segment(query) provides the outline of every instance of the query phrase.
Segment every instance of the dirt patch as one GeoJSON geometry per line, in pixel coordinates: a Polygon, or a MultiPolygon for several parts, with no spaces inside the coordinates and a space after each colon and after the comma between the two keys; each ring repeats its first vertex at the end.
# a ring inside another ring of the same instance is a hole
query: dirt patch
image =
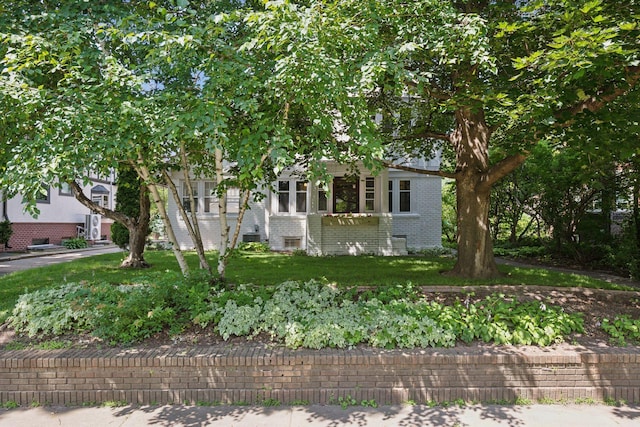
{"type": "MultiPolygon", "coordinates": [[[[513,298],[521,302],[532,301],[539,301],[544,304],[562,307],[567,313],[583,313],[585,333],[572,335],[567,342],[585,345],[614,346],[600,326],[603,319],[613,319],[618,315],[627,314],[635,318],[640,318],[640,291],[613,291],[577,288],[559,288],[524,286],[475,286],[473,287],[423,287],[428,299],[446,304],[452,304],[457,300],[464,301],[472,293],[471,301],[477,301],[495,293],[504,294],[506,298],[513,298]]],[[[236,346],[246,342],[246,338],[235,338],[225,341],[210,328],[193,327],[177,336],[171,336],[167,333],[161,333],[135,345],[136,348],[178,348],[196,345],[231,345],[236,346]]],[[[104,348],[109,346],[92,336],[67,335],[53,339],[44,337],[34,339],[18,336],[4,324],[0,329],[0,349],[23,348],[34,348],[39,345],[43,348],[55,348],[55,345],[62,345],[66,348],[104,348]]],[[[269,342],[267,335],[255,337],[252,341],[269,342]]],[[[466,346],[460,342],[459,346],[466,346]]]]}

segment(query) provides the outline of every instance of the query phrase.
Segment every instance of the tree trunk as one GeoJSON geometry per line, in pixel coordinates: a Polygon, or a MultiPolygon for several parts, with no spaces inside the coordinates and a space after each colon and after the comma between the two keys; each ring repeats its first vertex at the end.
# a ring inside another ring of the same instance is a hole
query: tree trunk
{"type": "MultiPolygon", "coordinates": [[[[227,219],[227,188],[223,192],[219,193],[219,202],[218,206],[220,226],[220,242],[217,268],[217,272],[221,281],[224,281],[226,272],[226,268],[228,260],[229,231],[229,227],[227,219]]],[[[216,148],[214,153],[215,157],[215,163],[216,185],[221,185],[224,179],[223,158],[223,153],[220,148],[216,148]]]]}
{"type": "Polygon", "coordinates": [[[488,152],[490,133],[482,110],[461,109],[456,111],[456,128],[451,135],[451,141],[456,151],[456,193],[457,201],[458,253],[456,265],[449,274],[466,278],[479,279],[495,278],[500,275],[494,259],[492,239],[490,231],[489,215],[491,186],[500,177],[506,175],[504,165],[496,165],[496,171],[490,171],[488,152]]]}
{"type": "Polygon", "coordinates": [[[489,227],[489,217],[490,189],[480,183],[481,174],[474,172],[456,179],[458,213],[457,218],[458,236],[457,240],[458,246],[457,262],[450,274],[466,278],[481,279],[494,278],[500,276],[493,254],[493,245],[489,227]]]}
{"type": "Polygon", "coordinates": [[[144,258],[144,251],[146,240],[148,225],[148,220],[145,225],[138,223],[134,227],[128,228],[129,234],[129,254],[123,261],[120,266],[122,268],[146,268],[150,266],[144,258]]]}
{"type": "MultiPolygon", "coordinates": [[[[197,222],[195,225],[192,221],[196,214],[195,209],[196,209],[194,197],[191,189],[189,194],[190,204],[191,216],[186,212],[176,186],[171,177],[166,170],[162,172],[164,181],[176,204],[178,211],[184,222],[185,226],[192,241],[200,262],[200,267],[211,273],[211,269],[207,261],[199,231],[196,233],[197,222]]],[[[191,188],[191,182],[189,180],[186,187],[191,188]]]]}
{"type": "Polygon", "coordinates": [[[127,226],[129,233],[129,254],[121,264],[120,268],[146,268],[151,267],[144,258],[144,251],[146,243],[146,238],[148,234],[150,218],[150,207],[149,188],[144,184],[140,184],[139,207],[139,216],[132,222],[131,226],[127,226]]]}
{"type": "Polygon", "coordinates": [[[195,206],[195,202],[192,184],[190,177],[191,169],[188,162],[185,145],[181,141],[181,147],[180,154],[183,170],[183,174],[188,192],[191,207],[190,212],[190,217],[192,226],[190,229],[190,233],[195,246],[196,252],[198,256],[200,264],[200,268],[205,270],[211,274],[212,270],[207,260],[197,217],[197,206],[195,206]]]}
{"type": "Polygon", "coordinates": [[[189,268],[183,253],[180,249],[177,239],[160,193],[156,184],[153,180],[150,172],[147,167],[140,165],[135,166],[139,174],[149,187],[155,204],[165,227],[166,232],[170,242],[172,251],[180,268],[183,275],[186,276],[189,274],[189,268]]]}
{"type": "Polygon", "coordinates": [[[635,170],[636,176],[633,187],[632,204],[633,202],[632,211],[633,221],[635,228],[635,239],[636,247],[640,250],[640,170],[635,170]]]}

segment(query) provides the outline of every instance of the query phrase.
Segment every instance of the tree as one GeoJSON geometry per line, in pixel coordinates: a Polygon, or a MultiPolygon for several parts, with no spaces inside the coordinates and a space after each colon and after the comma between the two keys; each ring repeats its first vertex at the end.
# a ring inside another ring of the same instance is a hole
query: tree
{"type": "MultiPolygon", "coordinates": [[[[248,42],[245,22],[239,8],[245,2],[181,1],[167,6],[152,2],[62,3],[17,2],[7,5],[0,26],[3,42],[2,103],[13,126],[7,140],[12,144],[3,181],[9,183],[12,192],[33,193],[40,182],[61,179],[72,182],[83,177],[86,169],[99,173],[126,163],[134,168],[149,189],[163,219],[176,257],[184,274],[189,271],[161,200],[158,186],[165,184],[174,198],[198,252],[201,268],[210,269],[203,248],[189,183],[192,177],[210,176],[216,170],[216,190],[222,222],[226,217],[225,194],[231,187],[243,194],[239,220],[252,197],[260,197],[276,173],[301,159],[309,159],[309,179],[323,175],[321,159],[335,152],[344,156],[347,150],[325,144],[335,131],[335,117],[350,117],[354,111],[366,117],[365,103],[356,109],[350,97],[324,97],[316,83],[316,96],[310,97],[299,88],[282,87],[273,77],[276,62],[264,51],[258,53],[242,47],[248,42]],[[184,182],[191,209],[184,209],[178,189],[184,182]]],[[[240,220],[232,234],[227,226],[222,226],[222,243],[218,272],[221,277],[240,230],[240,220]]],[[[337,81],[346,89],[352,82],[339,80],[335,68],[316,63],[314,69],[327,81],[337,81]]],[[[362,127],[350,136],[359,140],[362,127]]]]}
{"type": "Polygon", "coordinates": [[[18,1],[4,7],[0,22],[0,38],[4,41],[0,65],[2,69],[2,106],[6,124],[3,141],[6,145],[2,153],[6,160],[4,172],[0,180],[9,194],[22,194],[33,214],[38,215],[33,200],[40,182],[69,182],[76,198],[90,209],[116,221],[130,231],[130,253],[121,266],[141,267],[146,265],[142,256],[149,219],[149,202],[146,185],[141,186],[134,215],[107,209],[95,203],[83,193],[78,181],[90,181],[87,170],[94,175],[106,175],[123,163],[131,162],[132,153],[127,142],[122,140],[113,129],[119,127],[111,117],[121,109],[115,106],[122,102],[127,92],[120,87],[109,86],[110,76],[121,71],[108,55],[98,35],[99,23],[104,20],[117,22],[137,7],[135,2],[126,2],[119,5],[90,5],[78,2],[63,4],[38,3],[18,1]]]}
{"type": "MultiPolygon", "coordinates": [[[[158,171],[174,200],[200,258],[201,267],[208,268],[204,254],[190,180],[215,175],[215,194],[218,198],[221,235],[221,242],[217,273],[223,280],[228,259],[239,237],[241,221],[251,199],[263,197],[277,173],[287,167],[300,162],[307,162],[309,179],[319,179],[326,175],[322,159],[329,157],[354,162],[353,147],[325,144],[336,132],[336,123],[345,118],[363,120],[368,114],[364,100],[345,96],[325,96],[322,90],[323,82],[333,82],[345,91],[353,84],[350,80],[341,78],[339,64],[308,63],[299,57],[298,66],[307,68],[301,86],[281,84],[278,63],[267,50],[253,49],[246,23],[252,19],[251,13],[245,22],[245,12],[232,3],[228,9],[221,9],[217,2],[202,2],[194,5],[171,8],[155,8],[151,14],[109,33],[120,51],[135,51],[144,60],[129,68],[135,76],[145,76],[148,88],[141,102],[153,105],[155,138],[148,140],[148,151],[165,154],[156,157],[174,160],[165,164],[156,163],[152,169],[158,171]],[[230,230],[226,215],[227,191],[237,189],[242,196],[235,230],[230,230]],[[182,182],[185,190],[181,197],[179,187],[182,182]],[[182,202],[183,198],[188,201],[186,210],[182,202]],[[137,29],[132,34],[127,27],[137,29]]],[[[344,129],[340,133],[354,141],[363,141],[362,134],[374,128],[360,125],[356,130],[344,129]]],[[[154,174],[142,172],[148,179],[154,174]]]]}
{"type": "MultiPolygon", "coordinates": [[[[298,68],[300,57],[307,62],[340,63],[342,78],[357,83],[345,92],[342,86],[325,85],[324,90],[338,96],[365,97],[376,112],[385,113],[384,127],[395,140],[392,153],[431,153],[435,143],[440,142],[450,147],[455,155],[455,169],[435,173],[456,180],[457,203],[458,260],[451,274],[472,278],[491,278],[499,275],[493,256],[489,219],[490,193],[494,185],[524,162],[535,145],[546,140],[560,141],[558,146],[579,142],[585,152],[598,145],[598,141],[570,138],[564,142],[563,135],[569,132],[587,132],[594,121],[606,116],[608,105],[637,91],[640,70],[638,54],[638,2],[630,1],[623,9],[617,1],[579,1],[567,0],[495,2],[480,0],[454,1],[429,0],[411,1],[344,1],[274,2],[267,4],[267,11],[255,20],[258,39],[276,56],[283,84],[297,85],[310,65],[298,68]]],[[[363,124],[345,119],[348,127],[357,128],[363,124]]]]}
{"type": "Polygon", "coordinates": [[[147,236],[150,232],[149,226],[150,218],[150,201],[148,188],[140,179],[135,170],[130,165],[121,165],[118,170],[116,181],[118,190],[116,210],[128,216],[131,220],[124,224],[116,222],[111,226],[112,239],[119,247],[129,250],[129,254],[122,263],[120,267],[149,267],[143,256],[147,236]]]}

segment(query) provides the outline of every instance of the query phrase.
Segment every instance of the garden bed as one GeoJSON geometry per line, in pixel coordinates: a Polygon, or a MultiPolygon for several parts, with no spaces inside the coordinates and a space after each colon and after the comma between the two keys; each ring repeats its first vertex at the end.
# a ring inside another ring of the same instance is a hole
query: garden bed
{"type": "MultiPolygon", "coordinates": [[[[584,330],[582,333],[572,333],[566,340],[570,343],[585,345],[612,346],[622,344],[613,341],[601,326],[604,319],[613,320],[616,316],[627,315],[635,319],[640,318],[640,292],[632,291],[616,291],[576,288],[554,288],[535,286],[471,286],[467,287],[421,287],[428,300],[445,305],[451,305],[457,302],[479,302],[491,295],[504,294],[507,301],[514,299],[522,303],[536,301],[547,305],[560,307],[567,313],[582,313],[584,330]]],[[[246,337],[230,336],[226,340],[211,326],[203,327],[192,325],[179,333],[171,332],[166,329],[132,345],[116,345],[111,347],[131,348],[186,347],[193,345],[217,345],[222,343],[238,345],[248,341],[246,337]]],[[[5,324],[0,330],[0,349],[41,348],[105,348],[105,342],[87,334],[65,334],[55,337],[40,335],[32,338],[22,335],[18,335],[5,324]]],[[[269,336],[263,332],[251,337],[251,341],[274,345],[269,336]]],[[[468,343],[457,341],[456,346],[460,347],[477,346],[479,342],[468,343]]]]}

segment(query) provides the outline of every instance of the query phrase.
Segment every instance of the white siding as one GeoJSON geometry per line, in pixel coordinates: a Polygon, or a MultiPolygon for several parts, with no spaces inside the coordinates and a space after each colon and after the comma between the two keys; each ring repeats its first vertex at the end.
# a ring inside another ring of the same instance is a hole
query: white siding
{"type": "MultiPolygon", "coordinates": [[[[24,211],[23,197],[18,195],[7,201],[7,215],[11,222],[20,223],[73,223],[84,224],[86,215],[92,213],[89,209],[83,205],[72,195],[63,195],[57,187],[49,186],[49,202],[38,202],[36,206],[40,213],[37,217],[33,217],[24,211]]],[[[109,198],[110,208],[114,208],[116,187],[110,184],[100,183],[110,191],[109,198]]],[[[83,187],[84,192],[87,197],[91,198],[90,190],[96,184],[92,184],[83,187]]]]}
{"type": "MultiPolygon", "coordinates": [[[[192,184],[198,187],[198,202],[197,217],[205,250],[215,250],[219,249],[220,243],[220,229],[219,216],[216,209],[212,212],[208,213],[204,213],[204,180],[200,180],[194,179],[192,184]]],[[[250,202],[250,208],[245,213],[242,224],[239,237],[238,242],[242,242],[243,234],[259,234],[261,242],[267,239],[267,229],[265,221],[265,200],[258,202],[250,202]]],[[[182,250],[189,250],[195,247],[190,237],[185,223],[180,215],[174,198],[170,196],[168,202],[168,214],[178,241],[179,245],[182,250]]],[[[234,213],[228,213],[227,218],[230,229],[230,238],[235,230],[238,214],[234,213]]],[[[182,187],[179,178],[175,177],[174,178],[180,192],[182,187]]]]}
{"type": "MultiPolygon", "coordinates": [[[[406,253],[406,248],[419,249],[441,246],[441,180],[437,177],[393,170],[385,171],[375,177],[375,208],[371,215],[379,218],[379,225],[327,226],[322,224],[323,216],[332,213],[332,195],[328,194],[328,210],[318,212],[318,188],[311,183],[307,189],[307,214],[295,212],[295,181],[303,178],[284,174],[278,179],[290,181],[289,212],[279,212],[279,202],[277,193],[270,193],[260,202],[252,203],[244,218],[240,240],[245,233],[254,233],[257,225],[261,241],[267,241],[273,250],[290,250],[294,247],[287,247],[285,242],[293,243],[300,238],[300,248],[313,255],[330,254],[362,254],[397,255],[406,253]],[[411,180],[411,212],[399,212],[398,181],[411,180]],[[395,182],[393,197],[394,212],[388,213],[388,180],[395,182]]],[[[216,213],[204,213],[204,180],[194,180],[198,186],[199,202],[198,216],[205,249],[218,249],[220,240],[219,219],[216,213]]],[[[181,249],[192,249],[193,245],[182,220],[179,216],[174,199],[169,199],[169,212],[181,249]]],[[[364,212],[366,178],[373,176],[361,168],[360,185],[360,213],[364,212]]],[[[329,163],[328,168],[333,176],[343,176],[347,171],[346,167],[329,163]]],[[[229,224],[233,232],[236,215],[229,214],[229,224]]],[[[435,167],[430,163],[421,166],[435,167]]]]}

